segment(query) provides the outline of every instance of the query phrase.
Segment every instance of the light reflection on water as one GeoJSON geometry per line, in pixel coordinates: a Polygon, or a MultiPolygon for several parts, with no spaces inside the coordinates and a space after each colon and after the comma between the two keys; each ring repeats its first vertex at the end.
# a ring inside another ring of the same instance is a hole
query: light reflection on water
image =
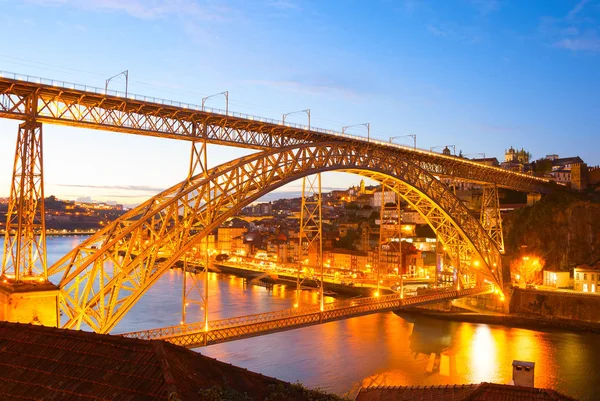
{"type": "MultiPolygon", "coordinates": [[[[248,369],[291,382],[299,381],[310,387],[317,387],[340,394],[354,395],[362,385],[429,385],[489,382],[508,383],[512,377],[512,361],[516,359],[536,362],[535,386],[552,388],[579,399],[591,401],[600,390],[600,335],[588,333],[572,333],[557,331],[537,331],[489,325],[442,321],[424,317],[398,316],[392,313],[381,313],[197,349],[201,353],[248,369]],[[430,353],[436,353],[438,365],[441,353],[449,359],[449,375],[441,375],[437,366],[431,374],[426,371],[430,353]]],[[[272,291],[256,286],[244,286],[243,279],[232,276],[209,274],[209,319],[238,316],[289,308],[294,304],[294,292],[277,285],[272,291]]],[[[181,271],[169,270],[142,298],[112,331],[117,333],[177,324],[181,318],[181,271]]],[[[48,237],[48,263],[53,263],[85,238],[81,237],[48,237]]],[[[204,313],[198,305],[190,304],[187,310],[187,321],[201,321],[204,313]]],[[[302,303],[318,304],[318,293],[302,291],[302,303]]]]}

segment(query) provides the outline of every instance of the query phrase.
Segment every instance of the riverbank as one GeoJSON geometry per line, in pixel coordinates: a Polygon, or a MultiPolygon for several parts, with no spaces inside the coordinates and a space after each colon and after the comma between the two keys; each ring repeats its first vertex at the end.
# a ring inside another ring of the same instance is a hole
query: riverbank
{"type": "MultiPolygon", "coordinates": [[[[372,286],[352,285],[352,286],[339,283],[335,283],[324,281],[324,290],[335,293],[333,296],[338,295],[349,297],[362,296],[369,297],[373,296],[376,287],[372,286]]],[[[215,263],[215,272],[220,273],[230,274],[250,280],[265,274],[264,272],[248,269],[227,264],[221,264],[215,263]]],[[[291,286],[295,289],[297,277],[276,273],[268,274],[268,281],[277,284],[291,286]]],[[[305,280],[301,285],[307,289],[318,289],[319,285],[317,281],[313,280],[305,280]]],[[[382,295],[394,293],[390,289],[380,289],[382,295]]]]}
{"type": "Polygon", "coordinates": [[[561,330],[577,332],[590,332],[600,334],[600,323],[587,322],[564,319],[547,319],[536,317],[514,314],[491,314],[467,312],[440,312],[428,310],[420,308],[408,308],[402,310],[396,311],[395,314],[401,317],[414,315],[430,317],[435,319],[453,321],[503,326],[506,327],[515,327],[534,330],[561,330]]]}

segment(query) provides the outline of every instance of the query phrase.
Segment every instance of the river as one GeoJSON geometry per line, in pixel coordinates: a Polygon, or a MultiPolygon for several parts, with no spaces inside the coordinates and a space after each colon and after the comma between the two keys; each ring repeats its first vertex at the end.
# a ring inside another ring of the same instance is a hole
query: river
{"type": "MultiPolygon", "coordinates": [[[[290,382],[299,381],[307,386],[353,397],[362,385],[429,385],[489,382],[508,383],[512,377],[512,360],[535,361],[535,386],[550,388],[585,401],[595,400],[600,392],[600,335],[552,330],[540,331],[489,325],[442,321],[420,316],[403,318],[391,312],[360,317],[196,349],[200,353],[247,369],[290,382]],[[437,368],[432,374],[426,371],[430,353],[448,355],[449,371],[442,374],[437,368]]],[[[245,286],[241,278],[210,273],[209,278],[209,318],[213,319],[258,313],[292,307],[294,292],[278,285],[271,291],[261,287],[245,286]]],[[[152,287],[112,331],[117,333],[177,324],[181,318],[181,271],[171,269],[152,287]]],[[[48,237],[48,260],[52,263],[82,241],[84,237],[48,237]]],[[[203,311],[192,303],[187,312],[187,321],[201,320],[203,311]]],[[[303,302],[317,303],[317,293],[302,291],[303,302]]]]}

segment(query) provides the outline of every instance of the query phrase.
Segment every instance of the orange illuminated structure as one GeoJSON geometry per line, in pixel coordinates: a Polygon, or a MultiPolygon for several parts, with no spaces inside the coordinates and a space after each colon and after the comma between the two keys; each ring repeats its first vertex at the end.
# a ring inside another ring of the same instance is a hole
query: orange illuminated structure
{"type": "MultiPolygon", "coordinates": [[[[44,281],[51,275],[60,275],[58,302],[63,316],[62,327],[78,328],[85,324],[95,331],[105,333],[111,330],[155,281],[194,247],[199,248],[213,230],[244,207],[277,188],[295,180],[327,171],[343,171],[371,178],[390,188],[424,219],[432,228],[452,259],[457,261],[459,279],[469,276],[475,279],[461,285],[482,287],[486,281],[502,289],[501,256],[498,243],[439,178],[450,177],[528,192],[547,193],[553,190],[548,180],[499,169],[459,158],[315,128],[231,112],[173,102],[36,78],[10,75],[0,72],[0,118],[25,120],[20,129],[13,179],[2,268],[3,280],[21,280],[33,278],[44,281]],[[188,177],[125,214],[90,237],[46,270],[43,213],[43,173],[41,131],[41,123],[47,123],[190,141],[193,145],[188,177]],[[207,165],[207,143],[254,149],[258,152],[209,169],[207,165]],[[476,269],[469,263],[471,259],[482,260],[476,269]]],[[[205,311],[204,330],[208,332],[208,305],[206,289],[204,295],[205,311]]]]}

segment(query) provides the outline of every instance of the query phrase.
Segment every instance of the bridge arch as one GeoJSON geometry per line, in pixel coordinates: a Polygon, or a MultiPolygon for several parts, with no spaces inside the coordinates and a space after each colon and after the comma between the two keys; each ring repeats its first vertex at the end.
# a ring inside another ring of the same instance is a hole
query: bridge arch
{"type": "Polygon", "coordinates": [[[206,235],[243,207],[275,189],[304,176],[327,171],[344,171],[370,177],[391,188],[415,207],[432,227],[444,245],[475,255],[482,263],[476,269],[480,276],[495,284],[501,285],[500,254],[494,243],[479,223],[445,185],[423,169],[392,150],[370,147],[366,143],[332,142],[298,145],[253,154],[218,166],[210,170],[206,177],[199,175],[167,189],[126,214],[88,239],[52,266],[49,270],[49,275],[63,274],[60,283],[60,307],[67,320],[63,327],[78,328],[84,322],[95,331],[105,333],[110,331],[151,285],[192,247],[200,242],[206,235]]]}

